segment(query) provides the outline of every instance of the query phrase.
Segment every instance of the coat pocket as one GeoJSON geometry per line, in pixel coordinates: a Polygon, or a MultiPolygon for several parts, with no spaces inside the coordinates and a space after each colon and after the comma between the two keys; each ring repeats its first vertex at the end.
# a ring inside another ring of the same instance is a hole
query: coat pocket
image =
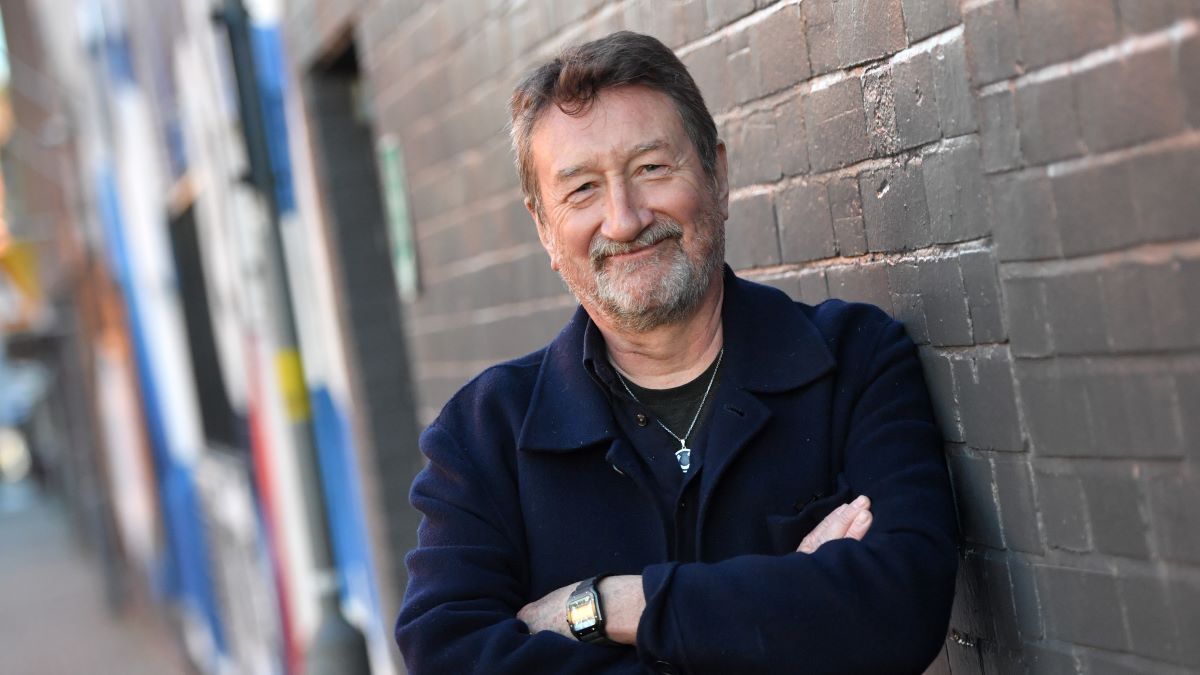
{"type": "Polygon", "coordinates": [[[838,507],[853,500],[849,484],[843,475],[839,473],[835,491],[828,495],[815,495],[806,502],[802,501],[797,503],[798,512],[792,515],[772,515],[767,517],[767,526],[774,550],[778,553],[783,553],[796,550],[802,540],[818,524],[838,507]]]}

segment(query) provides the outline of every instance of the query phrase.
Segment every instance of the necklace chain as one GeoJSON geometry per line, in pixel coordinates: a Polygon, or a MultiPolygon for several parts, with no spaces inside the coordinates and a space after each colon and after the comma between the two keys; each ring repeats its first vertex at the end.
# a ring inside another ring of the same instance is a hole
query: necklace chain
{"type": "MultiPolygon", "coordinates": [[[[696,412],[684,436],[680,437],[669,428],[656,416],[655,420],[659,426],[679,442],[682,450],[687,448],[687,440],[694,428],[703,409],[714,382],[722,360],[724,351],[723,346],[718,355],[714,369],[696,412]]],[[[634,401],[640,404],[640,401],[630,388],[619,371],[614,371],[625,389],[634,401]]]]}

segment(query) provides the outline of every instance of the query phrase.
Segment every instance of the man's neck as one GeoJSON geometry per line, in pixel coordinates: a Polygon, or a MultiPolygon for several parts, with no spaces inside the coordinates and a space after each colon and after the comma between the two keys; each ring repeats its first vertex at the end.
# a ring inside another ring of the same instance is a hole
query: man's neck
{"type": "Polygon", "coordinates": [[[723,294],[723,275],[714,275],[714,280],[695,310],[682,321],[639,333],[622,332],[602,317],[593,319],[605,339],[609,359],[624,377],[645,388],[666,389],[683,385],[701,375],[717,356],[723,345],[722,316],[723,294]]]}

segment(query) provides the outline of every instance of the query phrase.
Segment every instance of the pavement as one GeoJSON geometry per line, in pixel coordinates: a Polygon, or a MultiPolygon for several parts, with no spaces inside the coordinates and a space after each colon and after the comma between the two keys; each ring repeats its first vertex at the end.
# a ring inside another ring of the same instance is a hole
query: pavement
{"type": "Polygon", "coordinates": [[[185,675],[189,673],[179,645],[162,615],[147,600],[130,602],[119,617],[108,610],[100,561],[76,543],[62,507],[27,484],[0,484],[0,675],[185,675]]]}

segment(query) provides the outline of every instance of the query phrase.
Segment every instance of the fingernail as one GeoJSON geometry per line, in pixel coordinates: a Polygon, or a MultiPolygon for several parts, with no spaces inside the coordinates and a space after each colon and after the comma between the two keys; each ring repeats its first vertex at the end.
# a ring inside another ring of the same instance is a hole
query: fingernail
{"type": "Polygon", "coordinates": [[[858,525],[866,525],[869,521],[871,519],[871,515],[869,511],[861,511],[855,518],[854,522],[858,525]]]}
{"type": "Polygon", "coordinates": [[[857,508],[862,508],[866,507],[869,501],[865,495],[859,495],[852,503],[852,505],[857,508]]]}

